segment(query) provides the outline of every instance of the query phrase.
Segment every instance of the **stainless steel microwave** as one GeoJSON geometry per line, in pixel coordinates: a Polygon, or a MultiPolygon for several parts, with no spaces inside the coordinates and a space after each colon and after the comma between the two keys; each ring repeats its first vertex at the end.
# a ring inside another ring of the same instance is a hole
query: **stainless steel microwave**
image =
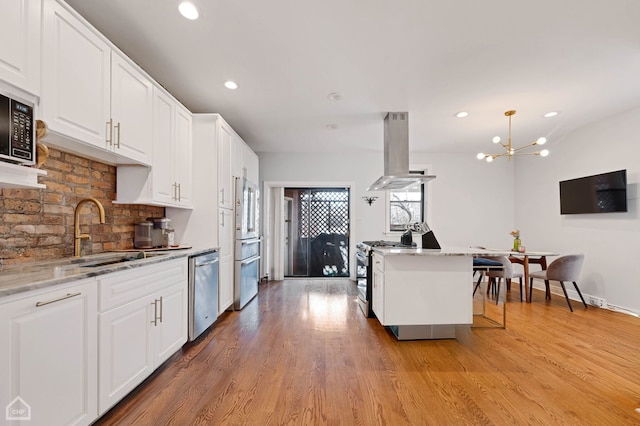
{"type": "Polygon", "coordinates": [[[23,101],[14,99],[0,92],[0,160],[5,161],[30,165],[35,163],[36,142],[35,138],[34,105],[23,101]]]}

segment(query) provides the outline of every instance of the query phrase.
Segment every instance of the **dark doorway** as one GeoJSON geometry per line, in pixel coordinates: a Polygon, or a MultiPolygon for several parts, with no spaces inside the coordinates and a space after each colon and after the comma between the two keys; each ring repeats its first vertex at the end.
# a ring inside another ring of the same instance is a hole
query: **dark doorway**
{"type": "Polygon", "coordinates": [[[349,231],[350,223],[349,210],[350,192],[349,188],[285,188],[284,192],[285,198],[292,200],[291,205],[290,227],[291,231],[290,240],[288,246],[291,252],[285,254],[285,258],[289,257],[291,261],[290,266],[286,270],[285,276],[296,277],[346,277],[350,276],[349,267],[349,231]]]}

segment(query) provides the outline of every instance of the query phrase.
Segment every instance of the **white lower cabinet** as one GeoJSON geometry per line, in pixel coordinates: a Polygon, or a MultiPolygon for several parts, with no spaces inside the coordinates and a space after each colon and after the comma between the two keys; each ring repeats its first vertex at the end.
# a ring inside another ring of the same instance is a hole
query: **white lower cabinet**
{"type": "Polygon", "coordinates": [[[98,286],[100,294],[99,335],[99,413],[102,414],[130,392],[187,341],[187,294],[188,266],[186,257],[118,273],[110,274],[98,279],[98,286]]]}
{"type": "Polygon", "coordinates": [[[233,210],[225,209],[219,209],[220,213],[219,238],[220,245],[219,276],[219,314],[223,312],[233,305],[234,297],[234,250],[235,236],[234,217],[233,210]]]}
{"type": "Polygon", "coordinates": [[[372,309],[381,323],[384,324],[384,258],[374,253],[372,257],[373,266],[372,269],[373,274],[372,283],[373,288],[372,291],[372,309]]]}
{"type": "Polygon", "coordinates": [[[131,391],[153,371],[153,356],[151,344],[151,323],[149,319],[155,314],[151,305],[152,297],[148,296],[107,312],[100,315],[99,324],[100,346],[99,387],[99,411],[101,415],[131,391]]]}
{"type": "Polygon", "coordinates": [[[52,425],[88,425],[97,418],[97,293],[94,278],[75,282],[73,285],[57,286],[55,290],[42,290],[25,293],[23,298],[11,297],[9,302],[3,303],[0,298],[0,368],[3,373],[0,382],[0,405],[8,411],[2,413],[2,418],[11,417],[15,419],[7,424],[52,425]]]}

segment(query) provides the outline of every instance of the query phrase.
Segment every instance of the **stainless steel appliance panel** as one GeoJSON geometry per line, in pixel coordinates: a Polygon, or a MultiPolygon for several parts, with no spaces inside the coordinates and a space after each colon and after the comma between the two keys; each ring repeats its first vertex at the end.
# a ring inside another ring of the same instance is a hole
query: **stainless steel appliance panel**
{"type": "Polygon", "coordinates": [[[257,185],[249,181],[245,178],[236,178],[235,211],[236,239],[244,239],[257,238],[259,235],[259,217],[258,213],[259,193],[257,185]]]}
{"type": "Polygon", "coordinates": [[[236,246],[235,259],[239,260],[243,259],[247,259],[251,257],[258,256],[260,253],[260,246],[261,238],[252,238],[254,239],[240,240],[236,240],[236,246]]]}
{"type": "Polygon", "coordinates": [[[254,256],[247,259],[241,260],[235,262],[235,276],[234,299],[234,309],[240,310],[257,295],[259,278],[259,262],[260,256],[254,256]]]}
{"type": "Polygon", "coordinates": [[[219,270],[219,253],[216,251],[190,257],[189,262],[190,266],[189,271],[189,340],[191,341],[195,339],[214,323],[218,315],[218,292],[219,270]]]}

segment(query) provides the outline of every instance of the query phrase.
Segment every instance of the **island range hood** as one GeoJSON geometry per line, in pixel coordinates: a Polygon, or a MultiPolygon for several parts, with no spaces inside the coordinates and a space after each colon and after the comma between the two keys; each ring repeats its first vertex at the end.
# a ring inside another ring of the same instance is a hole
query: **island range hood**
{"type": "Polygon", "coordinates": [[[412,174],[409,170],[409,150],[408,127],[408,112],[388,112],[384,120],[384,175],[367,188],[367,191],[377,191],[400,190],[408,187],[417,183],[424,183],[435,178],[437,176],[430,175],[412,174]]]}

